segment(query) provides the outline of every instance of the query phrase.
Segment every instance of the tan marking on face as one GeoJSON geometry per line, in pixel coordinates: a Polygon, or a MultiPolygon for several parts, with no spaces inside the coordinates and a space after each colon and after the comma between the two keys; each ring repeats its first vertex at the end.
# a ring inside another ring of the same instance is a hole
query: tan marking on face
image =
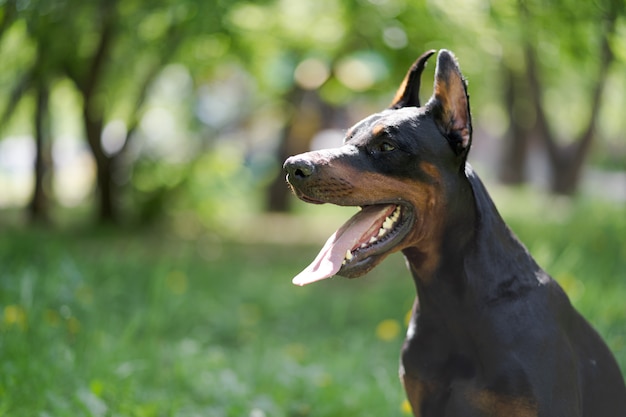
{"type": "MultiPolygon", "coordinates": [[[[420,169],[430,177],[432,182],[434,183],[436,187],[441,187],[442,181],[441,174],[439,170],[434,164],[424,161],[419,164],[420,169]]],[[[436,201],[429,201],[430,206],[434,206],[436,203],[436,201]]],[[[439,190],[442,192],[444,190],[439,190]]]]}
{"type": "Polygon", "coordinates": [[[354,205],[376,204],[382,201],[395,201],[402,200],[414,206],[416,218],[412,229],[400,244],[391,250],[389,253],[411,248],[407,250],[420,255],[415,258],[420,261],[413,264],[416,273],[427,282],[439,265],[441,240],[443,233],[443,222],[445,207],[443,184],[439,170],[432,164],[424,162],[420,165],[421,170],[431,178],[429,182],[420,182],[412,179],[396,178],[377,173],[360,171],[344,165],[334,165],[331,173],[326,174],[342,179],[352,186],[349,195],[349,201],[342,201],[341,204],[354,205]]]}
{"type": "Polygon", "coordinates": [[[305,194],[312,198],[334,204],[345,206],[359,206],[398,201],[409,203],[415,210],[415,218],[412,228],[398,245],[390,249],[387,254],[399,251],[404,251],[410,262],[412,270],[424,283],[429,283],[440,263],[440,253],[446,207],[444,184],[439,170],[434,163],[422,162],[418,168],[428,177],[423,181],[407,178],[399,178],[374,172],[364,171],[342,162],[342,158],[336,158],[334,152],[318,151],[315,155],[317,163],[324,166],[314,181],[309,181],[305,194]]]}
{"type": "Polygon", "coordinates": [[[381,134],[385,129],[385,125],[383,124],[376,124],[372,129],[372,136],[376,137],[377,136],[381,134]]]}
{"type": "Polygon", "coordinates": [[[434,164],[424,161],[422,161],[419,166],[422,171],[423,171],[434,179],[439,180],[441,179],[441,175],[439,170],[438,169],[434,164]]]}
{"type": "Polygon", "coordinates": [[[519,417],[536,417],[538,413],[535,403],[530,398],[524,397],[520,397],[498,394],[489,390],[481,390],[471,394],[470,402],[480,411],[490,416],[499,417],[508,417],[512,416],[519,417]]]}
{"type": "MultiPolygon", "coordinates": [[[[431,183],[424,186],[424,194],[422,197],[420,206],[416,206],[418,210],[417,217],[419,222],[423,224],[423,228],[427,231],[421,241],[416,247],[420,252],[419,258],[424,259],[420,264],[412,262],[412,266],[415,270],[414,272],[426,283],[430,282],[430,279],[439,265],[441,257],[440,251],[443,234],[443,224],[442,220],[445,216],[443,214],[446,210],[444,197],[444,192],[442,185],[441,173],[435,165],[427,162],[421,162],[419,168],[431,178],[431,183]]],[[[415,261],[415,257],[411,260],[415,261]]]]}

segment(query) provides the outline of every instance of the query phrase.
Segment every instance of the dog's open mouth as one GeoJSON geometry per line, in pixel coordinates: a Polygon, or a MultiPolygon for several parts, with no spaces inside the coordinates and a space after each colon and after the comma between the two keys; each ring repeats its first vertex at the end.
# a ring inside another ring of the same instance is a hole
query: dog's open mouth
{"type": "Polygon", "coordinates": [[[313,262],[293,279],[293,284],[304,285],[336,275],[341,275],[347,277],[357,277],[368,271],[375,266],[380,258],[388,253],[401,242],[410,229],[412,216],[407,206],[395,204],[379,204],[365,206],[334,233],[327,241],[313,262]]]}

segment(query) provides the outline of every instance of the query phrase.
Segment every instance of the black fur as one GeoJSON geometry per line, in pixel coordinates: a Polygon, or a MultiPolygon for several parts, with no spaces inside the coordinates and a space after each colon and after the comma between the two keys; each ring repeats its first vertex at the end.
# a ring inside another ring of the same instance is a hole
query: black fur
{"type": "Polygon", "coordinates": [[[466,83],[452,54],[445,50],[439,52],[435,80],[435,93],[425,105],[419,109],[419,78],[426,60],[432,53],[426,53],[413,65],[390,108],[366,118],[350,129],[344,145],[340,148],[308,153],[289,158],[285,164],[289,182],[298,196],[308,202],[353,205],[396,204],[402,207],[402,233],[392,247],[376,253],[340,275],[359,277],[378,264],[390,252],[402,250],[414,279],[417,296],[401,358],[401,374],[415,416],[426,417],[486,416],[508,417],[552,416],[575,417],[626,417],[626,390],[624,379],[612,354],[599,335],[573,307],[564,291],[536,262],[503,221],[484,186],[466,161],[471,144],[472,127],[466,83]]]}

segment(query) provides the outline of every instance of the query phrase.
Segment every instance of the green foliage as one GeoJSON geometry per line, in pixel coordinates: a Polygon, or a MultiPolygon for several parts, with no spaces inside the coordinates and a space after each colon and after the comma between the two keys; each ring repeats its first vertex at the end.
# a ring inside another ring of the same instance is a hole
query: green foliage
{"type": "MultiPolygon", "coordinates": [[[[240,153],[233,159],[248,164],[250,153],[263,154],[260,159],[267,160],[275,155],[282,129],[300,104],[293,93],[302,89],[316,90],[315,95],[335,109],[348,110],[351,120],[388,103],[410,63],[429,47],[454,49],[470,84],[476,131],[485,131],[498,138],[504,136],[511,118],[532,124],[537,114],[524,87],[517,94],[513,115],[503,110],[503,73],[510,70],[519,74],[527,71],[523,45],[528,44],[536,51],[543,88],[541,99],[560,142],[570,142],[585,126],[590,116],[590,94],[597,79],[602,39],[605,34],[612,58],[597,124],[599,146],[594,149],[594,163],[615,169],[623,169],[624,94],[625,9],[623,0],[605,0],[580,4],[570,0],[536,1],[503,0],[491,2],[482,1],[330,0],[224,0],[207,2],[160,0],[151,2],[102,0],[26,1],[7,0],[0,3],[0,87],[8,93],[0,98],[0,131],[4,136],[33,133],[33,97],[37,91],[50,91],[50,138],[55,160],[62,159],[58,138],[85,139],[103,177],[110,176],[114,203],[129,195],[146,204],[128,212],[126,218],[148,211],[161,218],[168,204],[158,202],[172,189],[169,179],[148,189],[134,186],[144,180],[132,177],[153,170],[159,174],[172,168],[171,153],[178,154],[177,164],[216,159],[198,156],[223,141],[235,141],[240,153]],[[272,126],[261,140],[253,125],[263,118],[272,126]],[[153,152],[149,149],[157,136],[166,152],[153,152]],[[207,119],[207,113],[229,113],[217,122],[207,119]],[[210,97],[214,105],[203,112],[200,108],[205,97],[210,97]],[[112,123],[120,127],[115,138],[105,133],[112,123]],[[164,129],[164,121],[172,119],[171,129],[164,129]]],[[[268,170],[259,173],[253,168],[257,196],[267,181],[268,170]]],[[[176,192],[187,193],[185,185],[196,180],[182,181],[176,192]]],[[[214,193],[212,205],[218,205],[223,196],[214,193]]],[[[425,81],[422,96],[431,94],[425,81]]]]}
{"type": "MultiPolygon", "coordinates": [[[[403,393],[396,373],[405,317],[413,302],[413,286],[400,256],[394,256],[360,280],[333,279],[303,288],[293,286],[289,280],[315,256],[317,246],[237,243],[197,229],[193,240],[180,238],[186,233],[138,233],[114,234],[104,231],[55,233],[47,231],[6,230],[0,238],[0,415],[13,416],[228,416],[402,416],[403,393]]],[[[621,207],[582,201],[567,206],[553,200],[530,204],[527,194],[496,193],[505,217],[541,263],[563,285],[578,308],[604,336],[626,372],[626,319],[622,305],[626,292],[626,225],[621,207]]]]}

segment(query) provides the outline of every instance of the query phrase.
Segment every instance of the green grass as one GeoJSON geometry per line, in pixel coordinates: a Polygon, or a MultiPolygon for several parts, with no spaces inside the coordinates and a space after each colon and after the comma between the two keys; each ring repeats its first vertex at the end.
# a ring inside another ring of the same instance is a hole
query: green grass
{"type": "MultiPolygon", "coordinates": [[[[37,230],[10,229],[0,233],[0,416],[217,416],[402,416],[403,393],[397,375],[398,355],[404,331],[404,318],[413,300],[413,287],[401,257],[396,255],[361,280],[332,279],[302,288],[293,286],[289,280],[312,259],[320,245],[242,243],[205,233],[189,241],[170,233],[52,232],[37,230]]],[[[564,285],[574,303],[606,339],[619,360],[622,370],[626,370],[626,223],[623,207],[583,201],[561,207],[553,201],[528,206],[524,194],[502,197],[502,213],[541,264],[564,285]]]]}

